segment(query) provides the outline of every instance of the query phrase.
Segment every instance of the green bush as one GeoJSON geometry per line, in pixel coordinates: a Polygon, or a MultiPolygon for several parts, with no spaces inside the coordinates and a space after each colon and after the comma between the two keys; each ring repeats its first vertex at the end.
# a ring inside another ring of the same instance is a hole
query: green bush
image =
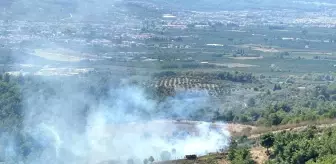
{"type": "Polygon", "coordinates": [[[323,130],[321,134],[318,133],[318,129],[313,126],[308,126],[307,129],[301,132],[283,132],[275,135],[275,140],[273,148],[274,152],[273,153],[274,157],[271,161],[278,163],[293,163],[302,164],[306,163],[310,164],[317,163],[335,163],[336,159],[335,157],[336,149],[336,130],[335,128],[323,130]]]}

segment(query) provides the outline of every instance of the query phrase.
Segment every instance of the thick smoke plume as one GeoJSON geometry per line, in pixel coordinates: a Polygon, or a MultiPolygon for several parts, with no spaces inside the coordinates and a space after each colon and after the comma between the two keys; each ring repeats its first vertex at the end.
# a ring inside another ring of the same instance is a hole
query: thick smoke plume
{"type": "Polygon", "coordinates": [[[219,124],[215,125],[211,123],[192,121],[175,121],[166,119],[173,114],[181,118],[187,118],[187,115],[200,109],[199,105],[203,105],[209,102],[208,98],[201,94],[182,94],[185,96],[176,96],[159,103],[153,100],[149,99],[144,90],[137,86],[122,86],[110,89],[109,94],[97,103],[89,103],[95,101],[92,97],[72,84],[63,84],[63,87],[52,88],[52,96],[42,91],[33,92],[25,94],[24,121],[23,132],[29,141],[30,145],[26,148],[24,153],[17,151],[19,145],[13,141],[14,137],[3,138],[4,133],[0,139],[6,143],[1,145],[4,149],[4,159],[6,162],[34,164],[50,163],[53,164],[74,164],[83,163],[96,164],[105,161],[115,161],[118,163],[124,163],[131,158],[136,163],[140,163],[148,157],[153,156],[156,161],[182,158],[188,154],[204,155],[208,152],[215,152],[227,145],[228,133],[225,129],[225,124],[219,124]],[[164,151],[170,152],[170,158],[162,157],[160,153],[164,151]],[[167,114],[159,114],[163,109],[167,114]],[[85,108],[84,104],[89,104],[90,106],[85,108]]]}

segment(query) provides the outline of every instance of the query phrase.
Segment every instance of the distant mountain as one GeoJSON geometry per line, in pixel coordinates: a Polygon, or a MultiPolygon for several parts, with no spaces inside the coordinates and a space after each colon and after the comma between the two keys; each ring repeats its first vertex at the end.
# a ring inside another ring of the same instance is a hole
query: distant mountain
{"type": "Polygon", "coordinates": [[[57,21],[71,18],[72,20],[79,21],[94,21],[114,19],[128,19],[129,16],[141,17],[145,18],[172,11],[206,11],[237,10],[261,10],[259,9],[273,10],[290,9],[308,11],[315,11],[324,10],[329,8],[334,9],[336,8],[336,2],[333,0],[256,0],[0,0],[0,18],[3,20],[36,20],[57,21]]]}
{"type": "Polygon", "coordinates": [[[120,0],[84,0],[86,1],[78,0],[0,0],[0,6],[7,9],[2,11],[0,9],[0,14],[1,18],[7,19],[22,20],[44,20],[55,21],[59,20],[66,19],[73,16],[73,19],[102,19],[111,16],[116,12],[121,14],[123,11],[113,5],[120,0]]]}
{"type": "Polygon", "coordinates": [[[323,7],[331,7],[333,3],[336,5],[334,0],[276,0],[182,0],[184,1],[178,0],[144,0],[142,1],[151,2],[160,5],[164,7],[170,7],[176,10],[186,10],[205,11],[209,11],[232,10],[241,10],[262,9],[285,9],[308,10],[319,10],[323,7]],[[306,3],[300,3],[301,2],[308,2],[306,3]],[[300,4],[298,6],[298,1],[300,4]]]}

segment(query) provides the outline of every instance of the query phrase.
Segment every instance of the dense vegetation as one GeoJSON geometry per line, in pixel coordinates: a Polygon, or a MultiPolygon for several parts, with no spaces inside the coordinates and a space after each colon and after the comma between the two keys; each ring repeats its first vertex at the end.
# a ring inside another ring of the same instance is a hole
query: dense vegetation
{"type": "Polygon", "coordinates": [[[287,86],[282,88],[278,85],[275,85],[273,91],[268,90],[263,94],[251,98],[247,101],[248,109],[229,110],[222,114],[218,113],[217,119],[226,121],[230,121],[244,123],[249,123],[261,125],[272,126],[283,124],[293,124],[305,121],[314,121],[326,119],[332,119],[336,117],[335,87],[334,83],[329,85],[316,86],[302,90],[297,89],[293,87],[287,86]]]}
{"type": "Polygon", "coordinates": [[[278,134],[274,134],[274,140],[272,148],[271,157],[269,163],[290,163],[301,164],[306,163],[310,164],[317,163],[334,163],[335,159],[336,159],[334,154],[336,153],[335,145],[336,139],[336,133],[335,128],[319,129],[314,126],[310,126],[303,131],[297,132],[282,132],[278,134]]]}
{"type": "MultiPolygon", "coordinates": [[[[336,143],[336,127],[324,127],[308,126],[300,130],[286,131],[282,131],[278,133],[268,133],[264,134],[257,139],[259,145],[267,149],[266,153],[269,159],[270,160],[264,162],[268,164],[328,164],[335,163],[336,159],[335,153],[336,153],[335,143],[336,143]]],[[[250,150],[255,145],[255,141],[250,140],[243,137],[239,137],[234,139],[230,144],[227,155],[227,159],[233,163],[242,164],[247,164],[254,163],[251,157],[250,150]]]]}
{"type": "Polygon", "coordinates": [[[316,121],[328,119],[332,119],[336,117],[336,85],[333,83],[326,83],[323,81],[333,81],[333,75],[305,75],[301,77],[286,77],[282,79],[284,82],[271,83],[269,78],[262,75],[258,77],[250,73],[238,72],[213,72],[209,73],[197,72],[192,72],[180,73],[173,71],[166,71],[154,74],[154,77],[166,80],[162,84],[172,84],[168,86],[158,86],[157,93],[162,97],[176,95],[175,87],[187,86],[187,88],[192,88],[196,84],[209,84],[224,83],[228,84],[227,86],[219,85],[213,88],[205,88],[208,90],[219,90],[216,88],[225,88],[221,96],[231,97],[231,91],[245,90],[250,88],[253,91],[249,91],[244,95],[240,95],[237,99],[242,102],[245,102],[246,106],[238,105],[230,109],[214,112],[214,120],[266,126],[273,126],[289,124],[295,124],[307,121],[316,121]],[[174,83],[182,78],[189,78],[189,83],[178,86],[174,83]],[[313,83],[302,88],[301,83],[313,83]],[[241,88],[231,88],[237,84],[242,84],[241,88]],[[315,81],[321,81],[324,83],[313,84],[315,81]],[[194,79],[199,80],[195,83],[190,83],[194,79]],[[229,85],[231,81],[235,84],[229,85]]]}
{"type": "Polygon", "coordinates": [[[229,147],[228,152],[228,161],[229,159],[232,163],[243,164],[253,164],[256,162],[252,160],[250,152],[248,147],[246,147],[238,146],[238,143],[234,140],[232,140],[229,147]]]}
{"type": "Polygon", "coordinates": [[[22,124],[22,111],[21,96],[20,91],[17,85],[10,83],[10,79],[9,75],[3,75],[5,76],[0,76],[0,112],[1,110],[0,116],[1,124],[0,126],[3,131],[8,132],[18,131],[22,124]]]}
{"type": "MultiPolygon", "coordinates": [[[[334,97],[336,92],[334,83],[327,85],[319,85],[303,90],[294,89],[289,91],[293,87],[290,85],[271,85],[269,90],[263,91],[260,95],[249,99],[247,103],[248,107],[241,110],[229,110],[224,113],[219,113],[215,112],[215,119],[220,120],[261,125],[272,126],[294,123],[299,123],[303,121],[314,121],[326,119],[332,119],[336,117],[336,105],[334,97]],[[292,94],[288,97],[284,94],[292,94]],[[270,88],[278,88],[272,90],[270,88]]],[[[29,154],[29,148],[28,144],[32,142],[26,134],[20,131],[23,119],[22,103],[22,93],[29,93],[38,92],[49,98],[60,96],[56,94],[68,89],[56,81],[43,79],[43,81],[31,77],[11,76],[4,74],[0,76],[0,80],[1,126],[2,130],[17,135],[17,142],[27,146],[20,149],[29,154]],[[55,88],[59,88],[59,91],[55,92],[55,88]],[[52,87],[51,84],[59,87],[52,87]]],[[[333,138],[327,138],[327,134],[332,137],[335,129],[321,132],[325,140],[321,141],[316,137],[319,132],[317,129],[311,128],[301,133],[280,133],[274,136],[270,134],[263,136],[261,145],[267,148],[271,148],[271,154],[275,155],[273,162],[301,163],[305,161],[315,162],[332,160],[333,149],[321,149],[317,146],[323,147],[326,142],[333,143],[333,138]],[[310,155],[305,152],[300,154],[299,148],[307,150],[311,150],[310,155]],[[285,157],[294,152],[298,153],[297,156],[289,157],[285,157]],[[280,143],[280,141],[293,141],[293,143],[280,143]],[[317,149],[326,152],[315,152],[317,149]],[[285,149],[288,145],[296,148],[289,147],[285,149]]],[[[78,89],[82,89],[86,95],[91,95],[98,102],[108,95],[108,87],[112,84],[106,76],[105,78],[92,78],[94,81],[79,82],[78,89]]],[[[230,160],[236,163],[253,163],[247,147],[239,147],[233,142],[228,153],[230,160]]],[[[206,76],[216,76],[220,79],[230,80],[235,79],[243,79],[242,82],[246,79],[255,79],[251,74],[223,72],[224,73],[212,74],[206,76]]],[[[160,87],[155,90],[147,90],[154,95],[152,98],[166,99],[166,96],[172,96],[176,94],[173,89],[170,91],[166,88],[160,87]]],[[[208,110],[200,110],[189,115],[188,119],[201,119],[208,110]]],[[[179,74],[172,72],[163,72],[165,73],[155,75],[159,77],[174,76],[179,74]]],[[[89,104],[84,103],[78,107],[83,109],[83,114],[90,108],[89,104]]],[[[188,74],[192,76],[201,76],[205,74],[193,73],[188,74]]]]}

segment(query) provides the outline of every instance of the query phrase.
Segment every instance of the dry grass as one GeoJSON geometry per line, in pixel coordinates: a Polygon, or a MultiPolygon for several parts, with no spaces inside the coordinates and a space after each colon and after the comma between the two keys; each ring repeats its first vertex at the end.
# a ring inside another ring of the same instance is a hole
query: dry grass
{"type": "Polygon", "coordinates": [[[85,58],[80,57],[77,55],[80,55],[73,52],[69,51],[60,52],[52,51],[37,49],[33,54],[36,56],[50,60],[58,61],[73,62],[78,62],[85,59],[85,58]],[[73,55],[71,54],[75,54],[78,56],[73,55]]]}
{"type": "Polygon", "coordinates": [[[327,119],[323,120],[313,121],[308,122],[308,121],[295,124],[289,124],[277,126],[269,127],[260,127],[254,128],[251,132],[251,136],[250,134],[249,138],[257,138],[261,135],[265,133],[271,132],[276,133],[283,131],[299,131],[304,129],[308,126],[310,125],[314,125],[320,128],[325,128],[333,126],[336,126],[336,119],[327,119]]]}
{"type": "Polygon", "coordinates": [[[289,124],[276,126],[268,127],[256,126],[240,124],[234,124],[234,123],[226,125],[226,129],[229,131],[232,136],[248,136],[250,139],[257,138],[263,134],[270,132],[277,133],[283,131],[299,131],[304,129],[308,126],[310,125],[314,125],[320,128],[325,128],[329,127],[336,126],[336,119],[326,119],[324,120],[313,121],[307,122],[309,121],[293,124],[289,124]]]}
{"type": "Polygon", "coordinates": [[[228,124],[226,125],[227,130],[231,133],[232,136],[244,136],[242,135],[250,136],[252,131],[254,131],[258,128],[257,127],[249,125],[239,124],[228,124]]]}
{"type": "Polygon", "coordinates": [[[273,53],[280,52],[279,50],[273,48],[259,47],[252,47],[253,50],[264,52],[269,52],[273,53]]]}
{"type": "Polygon", "coordinates": [[[212,154],[211,154],[197,158],[196,160],[189,160],[183,159],[168,161],[154,162],[157,164],[214,164],[212,163],[221,164],[229,164],[230,162],[226,159],[224,154],[218,153],[214,153],[212,154]]]}
{"type": "Polygon", "coordinates": [[[274,53],[279,52],[281,51],[273,47],[267,47],[263,45],[251,44],[247,44],[243,45],[240,45],[235,47],[247,48],[257,51],[265,52],[269,52],[274,53]]]}
{"type": "Polygon", "coordinates": [[[258,164],[262,164],[269,159],[269,158],[266,153],[266,149],[262,147],[255,147],[253,148],[252,148],[250,152],[253,160],[258,164]]]}
{"type": "Polygon", "coordinates": [[[263,56],[255,57],[242,56],[240,57],[229,57],[229,58],[237,60],[252,60],[263,59],[263,56]]]}
{"type": "Polygon", "coordinates": [[[256,67],[260,67],[257,65],[244,64],[240,63],[208,63],[210,64],[218,66],[226,67],[231,68],[241,68],[256,67]]]}
{"type": "MultiPolygon", "coordinates": [[[[213,153],[208,155],[200,157],[195,160],[189,160],[183,159],[168,161],[155,162],[155,163],[160,164],[210,164],[214,163],[219,164],[230,164],[230,161],[226,159],[226,155],[221,153],[213,153]]],[[[258,164],[262,164],[269,159],[266,153],[266,149],[262,147],[258,146],[260,147],[253,147],[250,152],[253,160],[258,164]]]]}

